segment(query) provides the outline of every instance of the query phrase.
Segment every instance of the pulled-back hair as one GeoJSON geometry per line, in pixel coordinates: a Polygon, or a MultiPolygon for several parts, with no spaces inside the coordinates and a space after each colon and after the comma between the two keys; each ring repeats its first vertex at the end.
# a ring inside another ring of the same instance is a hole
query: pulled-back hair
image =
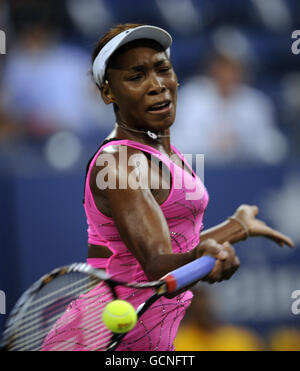
{"type": "MultiPolygon", "coordinates": [[[[125,23],[127,24],[119,24],[113,27],[101,37],[101,38],[97,43],[92,53],[92,57],[91,59],[92,65],[95,60],[97,56],[102,49],[109,41],[122,32],[132,28],[137,28],[135,27],[143,26],[143,24],[125,23]]],[[[99,88],[100,88],[97,83],[96,83],[99,88]]]]}

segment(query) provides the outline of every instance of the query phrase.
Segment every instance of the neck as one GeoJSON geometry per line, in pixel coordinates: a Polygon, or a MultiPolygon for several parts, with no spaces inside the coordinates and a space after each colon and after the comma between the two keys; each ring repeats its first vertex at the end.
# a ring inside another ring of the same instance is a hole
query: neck
{"type": "Polygon", "coordinates": [[[139,142],[157,149],[163,147],[168,154],[171,153],[170,136],[170,129],[168,129],[161,131],[141,130],[133,128],[128,125],[123,121],[118,119],[114,131],[114,136],[123,139],[127,139],[139,142]]]}

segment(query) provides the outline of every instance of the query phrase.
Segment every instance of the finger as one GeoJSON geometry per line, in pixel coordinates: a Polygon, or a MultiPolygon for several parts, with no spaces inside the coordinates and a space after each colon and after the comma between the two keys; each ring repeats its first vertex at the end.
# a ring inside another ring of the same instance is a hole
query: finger
{"type": "Polygon", "coordinates": [[[256,222],[263,226],[268,226],[267,223],[262,220],[258,219],[255,219],[258,221],[256,222]]]}
{"type": "Polygon", "coordinates": [[[291,248],[295,247],[293,242],[290,238],[279,232],[274,230],[272,230],[272,234],[271,238],[273,238],[282,248],[285,245],[289,246],[291,248]]]}
{"type": "MultiPolygon", "coordinates": [[[[209,239],[205,241],[205,251],[203,255],[210,255],[218,259],[223,260],[227,258],[227,253],[228,252],[224,251],[223,246],[212,239],[209,239]]],[[[201,248],[202,250],[202,245],[201,248]]]]}
{"type": "Polygon", "coordinates": [[[235,251],[233,247],[227,242],[225,243],[224,243],[222,247],[222,251],[218,254],[217,259],[217,261],[213,270],[209,276],[207,278],[208,282],[220,282],[228,278],[233,274],[236,269],[235,258],[235,251]]]}
{"type": "Polygon", "coordinates": [[[226,251],[228,255],[228,258],[223,261],[223,271],[225,275],[231,270],[232,266],[234,266],[234,260],[236,256],[235,253],[235,249],[227,242],[226,241],[223,245],[224,252],[225,251],[226,251]]]}
{"type": "Polygon", "coordinates": [[[240,265],[240,261],[238,257],[235,257],[233,263],[233,264],[230,270],[228,270],[224,276],[224,280],[229,280],[234,273],[239,269],[240,265]]]}
{"type": "Polygon", "coordinates": [[[294,242],[289,238],[285,236],[285,240],[284,243],[286,244],[291,248],[295,247],[294,246],[294,242]]]}
{"type": "Polygon", "coordinates": [[[235,272],[239,269],[240,265],[240,260],[236,257],[235,257],[229,268],[224,268],[224,262],[218,261],[216,263],[215,267],[212,272],[203,279],[203,281],[205,281],[211,284],[216,282],[220,282],[224,280],[229,280],[235,272]]]}
{"type": "Polygon", "coordinates": [[[239,261],[235,254],[235,250],[228,241],[222,245],[218,244],[215,240],[209,241],[207,239],[205,254],[213,255],[217,258],[216,263],[211,273],[206,276],[202,280],[210,283],[219,282],[230,278],[239,267],[239,261]]]}
{"type": "Polygon", "coordinates": [[[292,240],[288,239],[289,240],[279,241],[280,246],[283,247],[286,245],[290,247],[291,248],[295,247],[294,246],[294,242],[293,244],[292,240]]]}
{"type": "Polygon", "coordinates": [[[253,216],[254,215],[255,216],[259,213],[259,209],[256,205],[252,205],[253,216]]]}
{"type": "Polygon", "coordinates": [[[295,247],[294,246],[294,244],[292,240],[287,236],[277,231],[266,225],[263,229],[261,235],[265,236],[267,238],[271,239],[277,243],[278,243],[282,248],[285,244],[291,248],[295,247]]]}
{"type": "Polygon", "coordinates": [[[213,269],[203,280],[204,281],[206,281],[210,283],[219,282],[219,279],[220,281],[223,274],[223,270],[222,263],[220,260],[216,260],[216,261],[215,265],[213,269]]]}
{"type": "Polygon", "coordinates": [[[225,250],[221,250],[217,255],[217,259],[218,259],[224,262],[229,258],[229,253],[225,250]]]}
{"type": "Polygon", "coordinates": [[[240,262],[238,258],[235,254],[235,250],[231,245],[230,243],[226,242],[224,243],[223,244],[223,249],[228,252],[228,258],[224,261],[222,261],[222,274],[220,278],[219,282],[223,280],[228,280],[236,271],[239,267],[240,266],[240,262]]]}

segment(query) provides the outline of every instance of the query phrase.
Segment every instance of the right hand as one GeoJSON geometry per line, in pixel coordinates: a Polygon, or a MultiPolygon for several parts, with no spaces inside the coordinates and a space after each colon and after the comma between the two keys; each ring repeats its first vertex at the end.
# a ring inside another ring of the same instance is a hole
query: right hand
{"type": "Polygon", "coordinates": [[[234,248],[227,242],[220,244],[214,239],[207,239],[201,243],[195,248],[196,258],[198,258],[207,255],[211,256],[217,259],[214,267],[211,273],[210,273],[201,280],[207,282],[211,283],[220,282],[224,280],[228,280],[236,272],[240,265],[240,262],[238,258],[235,254],[234,248]]]}

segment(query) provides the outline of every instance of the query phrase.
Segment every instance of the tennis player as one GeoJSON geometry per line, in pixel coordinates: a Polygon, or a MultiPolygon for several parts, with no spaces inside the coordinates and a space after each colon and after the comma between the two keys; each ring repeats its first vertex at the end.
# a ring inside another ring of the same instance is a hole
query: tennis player
{"type": "MultiPolygon", "coordinates": [[[[103,36],[96,46],[92,58],[92,73],[105,104],[113,104],[116,120],[114,128],[88,164],[86,176],[84,205],[88,223],[88,262],[96,268],[105,268],[114,279],[125,281],[143,281],[159,279],[167,273],[204,255],[211,255],[217,259],[214,270],[202,280],[212,283],[229,279],[239,267],[239,261],[231,244],[251,236],[262,235],[273,239],[278,243],[292,246],[292,240],[255,219],[258,209],[254,206],[242,205],[231,218],[210,230],[201,232],[203,216],[209,200],[207,190],[183,156],[170,142],[170,129],[175,119],[178,82],[170,58],[171,36],[164,30],[150,25],[124,24],[113,28],[103,36]]],[[[142,351],[153,350],[165,351],[174,350],[173,342],[179,325],[192,298],[191,291],[185,290],[170,298],[163,297],[142,316],[133,330],[126,335],[118,350],[142,351]]],[[[136,308],[149,296],[149,292],[121,288],[118,295],[131,302],[136,308]]],[[[65,334],[72,333],[73,340],[82,329],[74,327],[74,323],[65,329],[65,334]]],[[[80,343],[75,350],[85,350],[84,343],[80,343]]]]}

